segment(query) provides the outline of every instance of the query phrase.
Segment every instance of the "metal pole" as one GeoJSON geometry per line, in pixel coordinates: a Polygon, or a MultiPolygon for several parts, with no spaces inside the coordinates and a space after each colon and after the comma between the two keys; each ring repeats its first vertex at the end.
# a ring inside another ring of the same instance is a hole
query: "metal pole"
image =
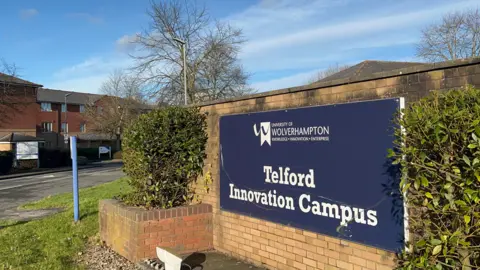
{"type": "Polygon", "coordinates": [[[182,43],[183,63],[183,67],[184,83],[184,89],[185,101],[185,105],[189,104],[188,103],[187,90],[187,74],[186,57],[186,42],[182,43]]]}
{"type": "Polygon", "coordinates": [[[73,192],[74,214],[74,221],[77,222],[79,221],[79,209],[78,178],[77,156],[77,151],[76,138],[75,136],[71,136],[70,139],[71,157],[72,161],[72,165],[73,187],[73,192]]]}

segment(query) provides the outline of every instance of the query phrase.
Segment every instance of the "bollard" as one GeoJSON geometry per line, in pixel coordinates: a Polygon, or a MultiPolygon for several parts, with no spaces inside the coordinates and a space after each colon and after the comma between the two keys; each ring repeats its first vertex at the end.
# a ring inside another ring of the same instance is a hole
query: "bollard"
{"type": "Polygon", "coordinates": [[[79,221],[79,205],[78,184],[78,176],[77,157],[77,153],[76,138],[77,137],[74,136],[70,137],[70,145],[72,164],[73,189],[73,193],[74,213],[74,221],[77,222],[79,221]]]}

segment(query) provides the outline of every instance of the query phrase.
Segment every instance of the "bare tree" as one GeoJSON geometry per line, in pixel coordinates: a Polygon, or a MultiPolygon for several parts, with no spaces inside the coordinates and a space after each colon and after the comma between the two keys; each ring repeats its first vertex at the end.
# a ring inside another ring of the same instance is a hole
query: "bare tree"
{"type": "Polygon", "coordinates": [[[11,102],[11,101],[7,99],[12,96],[14,89],[14,80],[18,75],[18,69],[16,65],[14,64],[8,63],[5,59],[1,58],[0,59],[0,104],[7,104],[11,102]]]}
{"type": "Polygon", "coordinates": [[[16,77],[18,77],[18,67],[14,64],[8,62],[2,58],[0,58],[0,115],[2,115],[2,120],[0,121],[0,125],[12,121],[12,117],[17,113],[21,113],[23,106],[26,105],[24,100],[18,97],[18,93],[15,93],[20,89],[17,84],[15,84],[16,77]]]}
{"type": "Polygon", "coordinates": [[[347,65],[339,65],[337,62],[335,65],[331,65],[327,68],[321,71],[320,71],[310,78],[307,82],[309,84],[313,83],[318,82],[318,81],[330,76],[341,71],[349,68],[351,66],[347,65]]]}
{"type": "Polygon", "coordinates": [[[174,0],[153,2],[148,13],[151,19],[150,27],[136,38],[137,51],[132,55],[137,62],[135,69],[148,87],[147,93],[163,102],[173,104],[181,104],[184,99],[184,93],[182,45],[173,38],[185,41],[187,45],[186,52],[187,94],[189,103],[237,96],[252,92],[247,83],[248,76],[239,63],[237,57],[240,47],[245,41],[240,30],[224,23],[215,22],[211,20],[204,7],[199,7],[196,1],[174,0]]]}
{"type": "Polygon", "coordinates": [[[422,36],[420,41],[417,45],[417,56],[431,62],[453,60],[465,58],[480,57],[480,14],[478,9],[474,10],[469,10],[462,12],[449,13],[443,16],[442,20],[437,24],[430,25],[422,30],[422,36]]]}
{"type": "Polygon", "coordinates": [[[141,95],[141,84],[139,79],[124,72],[116,69],[101,86],[101,93],[105,95],[101,98],[90,102],[86,109],[85,115],[87,120],[89,130],[93,132],[108,136],[116,139],[117,149],[120,149],[120,139],[125,127],[141,113],[147,107],[141,95]]]}

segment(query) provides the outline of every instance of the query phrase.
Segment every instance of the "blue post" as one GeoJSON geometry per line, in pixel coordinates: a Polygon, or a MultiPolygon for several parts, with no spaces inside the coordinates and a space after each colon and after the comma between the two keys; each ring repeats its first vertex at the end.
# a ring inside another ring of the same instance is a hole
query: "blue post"
{"type": "Polygon", "coordinates": [[[72,164],[73,187],[74,212],[74,221],[77,222],[79,221],[79,205],[78,184],[78,178],[77,157],[77,153],[76,138],[77,137],[74,136],[70,137],[70,145],[72,164]]]}

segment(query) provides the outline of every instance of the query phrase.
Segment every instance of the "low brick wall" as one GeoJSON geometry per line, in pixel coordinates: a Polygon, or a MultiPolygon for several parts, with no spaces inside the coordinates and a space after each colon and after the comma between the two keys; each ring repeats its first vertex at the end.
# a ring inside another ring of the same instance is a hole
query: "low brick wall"
{"type": "Polygon", "coordinates": [[[145,210],[137,207],[128,207],[116,200],[102,200],[99,205],[100,225],[100,235],[102,240],[114,250],[126,258],[133,262],[146,258],[151,258],[156,257],[156,247],[167,247],[175,249],[180,253],[189,253],[197,251],[205,251],[213,248],[212,215],[212,207],[207,204],[201,204],[189,206],[166,209],[145,210]]]}

